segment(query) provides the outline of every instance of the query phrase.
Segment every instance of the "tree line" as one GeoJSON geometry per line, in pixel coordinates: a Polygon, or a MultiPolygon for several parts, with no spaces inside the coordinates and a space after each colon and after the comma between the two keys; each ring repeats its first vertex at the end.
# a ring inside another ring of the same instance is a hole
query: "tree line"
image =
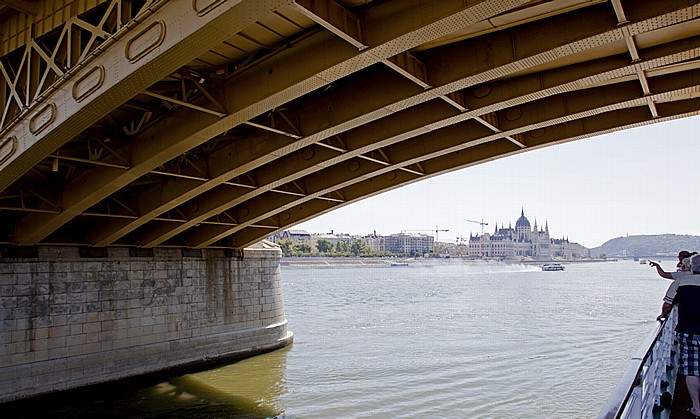
{"type": "Polygon", "coordinates": [[[360,240],[356,240],[351,243],[338,241],[335,245],[330,241],[325,239],[320,239],[316,242],[315,249],[308,244],[304,243],[294,243],[291,239],[286,239],[278,242],[284,257],[332,256],[335,257],[371,257],[394,256],[396,253],[386,252],[376,253],[366,243],[360,240]]]}
{"type": "MultiPolygon", "coordinates": [[[[313,248],[310,244],[300,243],[295,244],[291,239],[285,239],[278,242],[285,257],[301,257],[318,256],[341,257],[379,257],[402,256],[414,256],[421,255],[413,252],[409,253],[398,253],[386,251],[382,252],[374,252],[366,243],[361,240],[357,239],[351,243],[338,241],[335,245],[331,241],[324,239],[319,239],[313,248]]],[[[435,244],[434,253],[446,253],[447,251],[445,246],[441,244],[435,244]]]]}

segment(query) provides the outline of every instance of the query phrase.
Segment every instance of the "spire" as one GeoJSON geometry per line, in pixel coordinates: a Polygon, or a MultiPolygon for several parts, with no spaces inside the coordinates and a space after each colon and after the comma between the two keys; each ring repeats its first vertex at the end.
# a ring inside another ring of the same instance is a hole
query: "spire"
{"type": "Polygon", "coordinates": [[[546,220],[545,230],[548,234],[549,233],[548,228],[548,221],[546,220]]]}

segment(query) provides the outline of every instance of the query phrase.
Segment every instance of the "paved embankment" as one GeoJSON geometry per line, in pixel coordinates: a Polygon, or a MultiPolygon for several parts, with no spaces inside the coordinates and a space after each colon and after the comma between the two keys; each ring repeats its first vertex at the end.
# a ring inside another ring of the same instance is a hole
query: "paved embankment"
{"type": "Polygon", "coordinates": [[[416,258],[408,257],[386,258],[378,258],[368,257],[364,258],[356,257],[283,257],[280,263],[283,268],[312,268],[335,267],[391,267],[397,264],[412,266],[416,266],[425,265],[429,266],[447,264],[509,264],[540,265],[548,263],[573,263],[596,262],[615,261],[610,259],[557,260],[555,261],[515,261],[479,260],[456,258],[416,258]]]}

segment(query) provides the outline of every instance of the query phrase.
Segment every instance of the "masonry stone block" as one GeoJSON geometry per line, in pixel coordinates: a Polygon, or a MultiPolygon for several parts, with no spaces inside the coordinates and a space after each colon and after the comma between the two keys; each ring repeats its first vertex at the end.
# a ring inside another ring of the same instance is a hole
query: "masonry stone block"
{"type": "Polygon", "coordinates": [[[274,244],[262,243],[244,250],[242,259],[227,257],[223,250],[203,249],[201,257],[183,257],[180,249],[154,249],[154,257],[131,257],[127,248],[109,248],[105,258],[81,258],[77,247],[38,247],[38,258],[28,259],[0,258],[0,402],[4,402],[128,377],[214,361],[240,358],[289,344],[293,340],[284,317],[279,264],[281,253],[274,244]]]}

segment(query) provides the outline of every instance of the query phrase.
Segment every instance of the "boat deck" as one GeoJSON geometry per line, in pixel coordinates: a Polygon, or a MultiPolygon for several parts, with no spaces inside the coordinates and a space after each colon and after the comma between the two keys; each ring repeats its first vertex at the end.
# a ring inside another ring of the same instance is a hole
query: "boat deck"
{"type": "Polygon", "coordinates": [[[672,419],[692,419],[692,416],[686,411],[692,404],[685,383],[685,376],[679,374],[677,377],[671,412],[669,418],[672,419]]]}

